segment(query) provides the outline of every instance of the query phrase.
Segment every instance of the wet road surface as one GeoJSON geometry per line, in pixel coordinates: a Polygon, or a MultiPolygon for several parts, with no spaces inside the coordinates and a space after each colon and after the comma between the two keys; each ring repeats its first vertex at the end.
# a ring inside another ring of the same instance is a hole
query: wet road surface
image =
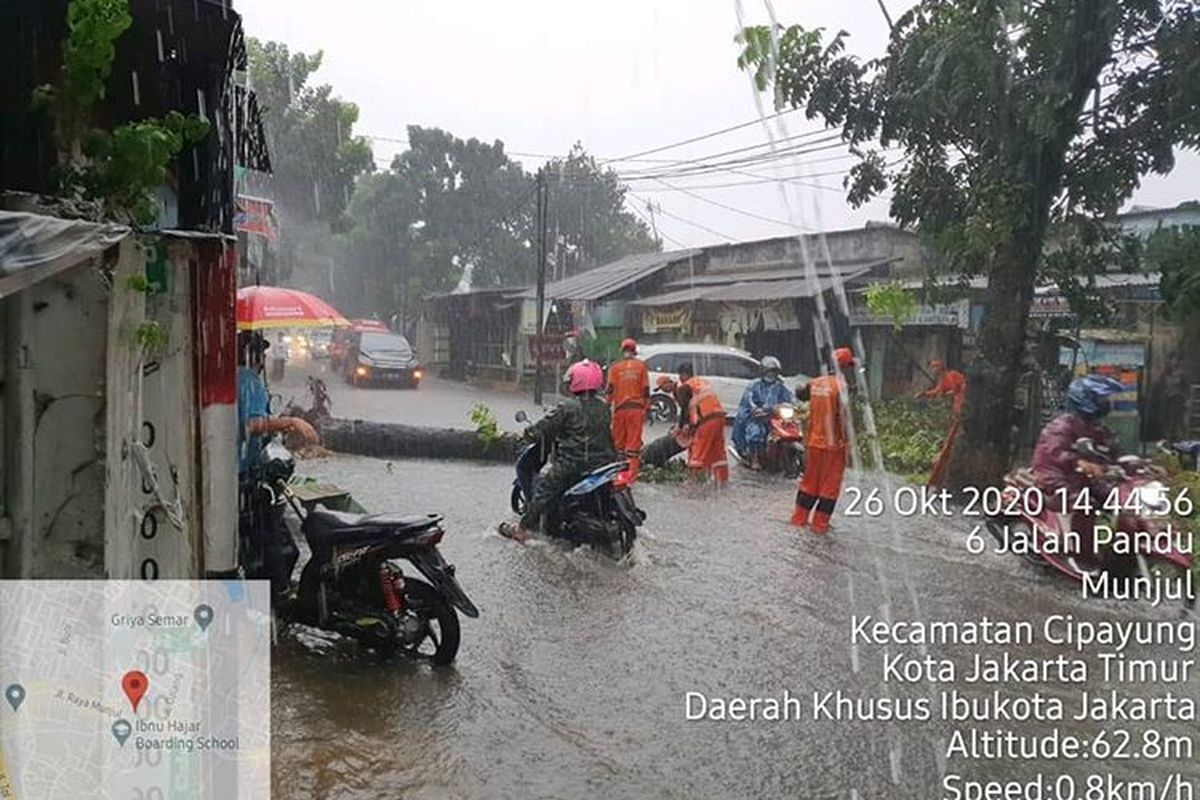
{"type": "MultiPolygon", "coordinates": [[[[584,550],[571,552],[547,543],[519,546],[492,533],[505,511],[511,472],[503,468],[440,462],[395,462],[338,457],[301,464],[301,471],[347,487],[371,510],[442,511],[448,532],[442,546],[482,617],[463,621],[463,642],[456,665],[447,669],[340,659],[284,641],[274,661],[273,764],[277,799],[319,798],[939,798],[948,723],[685,721],[684,693],[775,697],[841,689],[854,696],[923,698],[944,687],[882,683],[883,647],[850,647],[851,613],[887,619],[1044,619],[1047,614],[1071,614],[1080,619],[1174,619],[1177,611],[1083,601],[1071,584],[1030,568],[1013,556],[971,555],[963,549],[964,522],[838,518],[830,537],[794,532],[785,525],[794,488],[782,479],[739,473],[721,503],[690,487],[638,485],[636,495],[650,517],[632,565],[618,565],[584,550]]],[[[974,762],[950,760],[949,771],[1004,780],[1068,773],[1079,777],[1080,798],[1089,772],[1112,771],[1119,777],[1162,777],[1172,770],[1200,779],[1194,760],[1126,764],[974,762]]],[[[965,665],[977,647],[928,647],[931,654],[965,665]]],[[[1073,687],[1037,685],[1012,687],[1015,692],[1075,696],[1073,687]]],[[[1058,727],[1090,736],[1113,724],[1065,722],[1058,727]]],[[[1052,657],[1060,652],[1040,642],[1013,655],[1052,657]]],[[[1196,698],[1200,686],[1195,675],[1174,691],[1196,698]]],[[[961,686],[967,696],[981,696],[1003,686],[961,686]]],[[[1047,730],[1051,725],[1002,724],[1020,731],[1047,730]]],[[[1162,732],[1190,732],[1177,724],[1157,723],[1162,732]]]]}

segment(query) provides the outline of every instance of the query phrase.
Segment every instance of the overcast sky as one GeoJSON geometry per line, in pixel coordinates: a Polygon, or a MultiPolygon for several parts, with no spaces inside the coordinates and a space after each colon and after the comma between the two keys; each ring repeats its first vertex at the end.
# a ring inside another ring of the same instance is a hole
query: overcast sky
{"type": "MultiPolygon", "coordinates": [[[[358,132],[372,137],[378,165],[384,167],[400,149],[407,124],[442,128],[462,138],[499,139],[532,171],[549,155],[564,154],[576,140],[600,159],[615,159],[759,119],[760,111],[748,77],[737,69],[734,36],[739,27],[739,0],[337,0],[234,0],[248,35],[286,42],[293,50],[324,51],[326,59],[315,79],[334,85],[335,93],[358,104],[361,111],[358,132]]],[[[854,163],[841,148],[827,149],[819,135],[808,153],[789,159],[737,167],[743,172],[669,177],[668,186],[643,176],[647,169],[664,169],[662,162],[622,161],[610,165],[633,177],[628,203],[648,219],[647,203],[654,203],[654,220],[667,248],[782,235],[804,228],[841,229],[888,218],[885,199],[856,210],[845,203],[840,174],[854,163]],[[785,198],[775,183],[727,186],[756,180],[755,176],[804,176],[806,185],[785,198]]],[[[869,58],[883,52],[887,27],[876,0],[772,0],[779,22],[848,30],[852,52],[869,58]]],[[[794,112],[765,124],[757,124],[644,158],[690,160],[821,129],[794,112]]],[[[1132,202],[1144,205],[1169,205],[1200,197],[1200,156],[1186,154],[1170,177],[1148,179],[1132,202]]],[[[764,0],[740,0],[747,25],[768,21],[764,0]]],[[[894,16],[908,3],[885,0],[894,16]]],[[[749,150],[721,158],[734,159],[760,151],[749,150]]]]}

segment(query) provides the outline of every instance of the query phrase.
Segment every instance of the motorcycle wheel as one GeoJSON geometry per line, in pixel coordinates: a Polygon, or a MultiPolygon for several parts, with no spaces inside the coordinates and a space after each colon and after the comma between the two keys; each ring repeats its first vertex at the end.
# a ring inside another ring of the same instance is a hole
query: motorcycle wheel
{"type": "Polygon", "coordinates": [[[797,479],[804,473],[804,456],[803,452],[795,448],[789,448],[784,457],[784,465],[783,469],[785,476],[791,479],[797,479]]]}
{"type": "Polygon", "coordinates": [[[510,506],[513,512],[517,514],[523,514],[525,510],[526,504],[523,492],[519,486],[514,486],[510,498],[510,506]]]}
{"type": "Polygon", "coordinates": [[[398,648],[412,658],[429,661],[436,665],[448,665],[455,659],[460,643],[460,626],[456,612],[439,592],[427,583],[410,577],[405,577],[405,596],[408,612],[418,618],[423,629],[421,638],[414,642],[397,641],[398,648]]]}
{"type": "Polygon", "coordinates": [[[657,395],[651,398],[648,420],[651,425],[657,422],[662,422],[672,424],[676,421],[677,413],[676,404],[669,398],[661,395],[657,395]]]}

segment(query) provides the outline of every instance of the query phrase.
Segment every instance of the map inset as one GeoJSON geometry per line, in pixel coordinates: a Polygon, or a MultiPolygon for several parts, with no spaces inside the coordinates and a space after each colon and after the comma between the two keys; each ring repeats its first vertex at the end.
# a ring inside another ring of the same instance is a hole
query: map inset
{"type": "Polygon", "coordinates": [[[271,622],[267,581],[0,581],[0,800],[78,800],[85,797],[118,800],[267,800],[270,796],[270,678],[271,622]]]}

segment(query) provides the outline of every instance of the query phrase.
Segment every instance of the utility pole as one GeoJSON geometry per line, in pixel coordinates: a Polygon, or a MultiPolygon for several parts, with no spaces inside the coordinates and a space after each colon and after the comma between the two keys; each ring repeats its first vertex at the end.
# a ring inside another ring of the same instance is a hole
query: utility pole
{"type": "Polygon", "coordinates": [[[544,324],[545,316],[545,283],[546,275],[548,195],[545,167],[538,169],[536,194],[537,200],[537,267],[535,352],[536,366],[534,392],[534,403],[540,407],[543,401],[544,324]]]}
{"type": "Polygon", "coordinates": [[[647,201],[647,210],[649,214],[654,239],[661,241],[659,238],[653,204],[649,201],[647,201]]]}

